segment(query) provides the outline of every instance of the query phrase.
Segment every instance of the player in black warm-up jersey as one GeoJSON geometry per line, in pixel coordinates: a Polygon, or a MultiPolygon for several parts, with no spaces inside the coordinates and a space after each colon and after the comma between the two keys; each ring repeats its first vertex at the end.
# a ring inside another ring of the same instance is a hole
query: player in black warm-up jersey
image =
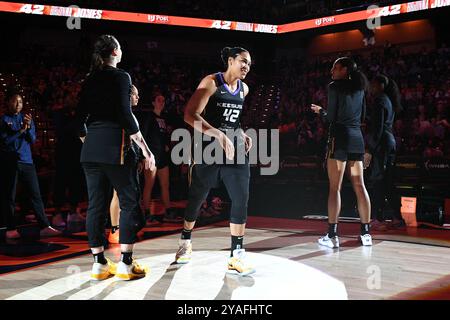
{"type": "MultiPolygon", "coordinates": [[[[230,215],[231,245],[231,254],[228,263],[228,271],[244,275],[252,273],[256,270],[245,263],[244,258],[243,239],[247,214],[247,206],[249,191],[250,170],[247,156],[252,144],[251,139],[241,131],[232,142],[226,134],[240,128],[240,119],[243,108],[244,100],[249,91],[248,86],[242,81],[250,70],[251,58],[248,51],[239,47],[231,48],[227,47],[222,50],[222,59],[227,71],[206,76],[200,83],[187,105],[184,118],[186,122],[197,130],[213,138],[211,143],[219,143],[225,154],[227,160],[221,164],[219,160],[213,164],[195,163],[192,168],[192,174],[187,207],[185,213],[184,228],[182,232],[179,249],[176,255],[176,263],[186,263],[190,261],[192,252],[191,233],[198,215],[201,205],[206,198],[211,188],[216,187],[222,180],[228,192],[232,203],[230,215]]],[[[194,145],[201,145],[203,151],[207,144],[194,140],[194,145]]]]}
{"type": "Polygon", "coordinates": [[[327,159],[327,168],[329,180],[328,215],[329,228],[327,234],[318,240],[319,244],[333,248],[339,247],[339,241],[337,233],[338,220],[341,207],[341,199],[340,194],[344,173],[347,171],[357,198],[358,210],[361,220],[361,227],[360,240],[364,246],[372,246],[372,240],[370,233],[370,200],[364,183],[363,170],[363,161],[365,148],[363,136],[361,130],[361,121],[365,116],[365,91],[367,87],[367,78],[358,68],[355,62],[347,57],[341,57],[335,61],[331,70],[332,80],[328,88],[328,106],[326,111],[319,106],[312,104],[311,108],[314,112],[319,113],[330,123],[327,159]]]}

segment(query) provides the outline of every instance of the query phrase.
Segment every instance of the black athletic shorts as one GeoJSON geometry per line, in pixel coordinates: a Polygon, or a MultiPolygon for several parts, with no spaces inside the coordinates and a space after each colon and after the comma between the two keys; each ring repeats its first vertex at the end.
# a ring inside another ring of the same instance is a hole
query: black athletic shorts
{"type": "Polygon", "coordinates": [[[362,153],[349,153],[344,150],[335,150],[334,153],[330,154],[329,158],[332,159],[334,159],[342,161],[363,161],[364,157],[364,154],[362,153]]]}
{"type": "Polygon", "coordinates": [[[336,141],[334,137],[330,138],[327,147],[327,159],[333,159],[343,161],[363,161],[364,159],[364,153],[360,153],[348,152],[346,149],[340,148],[336,145],[335,141],[336,141]]]}

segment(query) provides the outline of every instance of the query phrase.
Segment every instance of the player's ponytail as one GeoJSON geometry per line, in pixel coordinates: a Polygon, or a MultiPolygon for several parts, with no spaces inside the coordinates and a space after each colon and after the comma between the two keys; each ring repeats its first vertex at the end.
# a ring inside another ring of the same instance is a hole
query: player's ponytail
{"type": "Polygon", "coordinates": [[[337,63],[342,66],[347,68],[349,84],[350,84],[349,89],[352,91],[361,90],[366,91],[368,87],[368,82],[367,78],[363,72],[359,70],[358,66],[354,60],[348,57],[342,57],[337,59],[335,63],[337,63]]]}
{"type": "Polygon", "coordinates": [[[92,55],[90,69],[89,73],[91,74],[94,72],[102,69],[104,65],[106,60],[110,59],[112,52],[119,47],[119,43],[115,37],[111,35],[101,35],[97,40],[94,45],[94,51],[92,55]]]}

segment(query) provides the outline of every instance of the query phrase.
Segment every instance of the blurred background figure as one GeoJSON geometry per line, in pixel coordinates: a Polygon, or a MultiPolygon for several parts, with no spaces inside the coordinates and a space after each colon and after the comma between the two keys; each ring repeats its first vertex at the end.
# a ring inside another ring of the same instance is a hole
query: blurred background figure
{"type": "Polygon", "coordinates": [[[10,89],[5,97],[7,111],[0,119],[0,152],[2,161],[1,170],[1,192],[0,194],[3,198],[1,211],[4,216],[6,223],[7,230],[6,235],[6,239],[19,239],[20,235],[16,228],[15,204],[17,184],[19,180],[29,192],[32,206],[40,227],[40,236],[59,236],[61,232],[52,228],[46,215],[39,186],[38,178],[33,161],[31,150],[31,146],[36,140],[36,132],[34,122],[30,113],[22,113],[23,105],[23,101],[22,97],[18,92],[10,89]]]}

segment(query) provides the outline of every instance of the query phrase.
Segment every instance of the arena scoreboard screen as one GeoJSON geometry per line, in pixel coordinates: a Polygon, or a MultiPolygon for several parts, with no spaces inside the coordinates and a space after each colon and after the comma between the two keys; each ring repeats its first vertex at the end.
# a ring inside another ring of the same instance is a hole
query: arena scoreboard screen
{"type": "Polygon", "coordinates": [[[60,6],[6,2],[0,2],[0,12],[10,12],[14,13],[66,17],[72,17],[86,19],[93,19],[119,21],[176,26],[204,28],[274,34],[293,32],[364,20],[390,16],[402,15],[414,12],[428,10],[450,6],[450,0],[421,0],[386,6],[366,9],[348,13],[338,14],[285,24],[278,25],[222,20],[174,16],[146,13],[138,13],[97,9],[79,8],[75,6],[70,6],[66,7],[60,6]]]}

